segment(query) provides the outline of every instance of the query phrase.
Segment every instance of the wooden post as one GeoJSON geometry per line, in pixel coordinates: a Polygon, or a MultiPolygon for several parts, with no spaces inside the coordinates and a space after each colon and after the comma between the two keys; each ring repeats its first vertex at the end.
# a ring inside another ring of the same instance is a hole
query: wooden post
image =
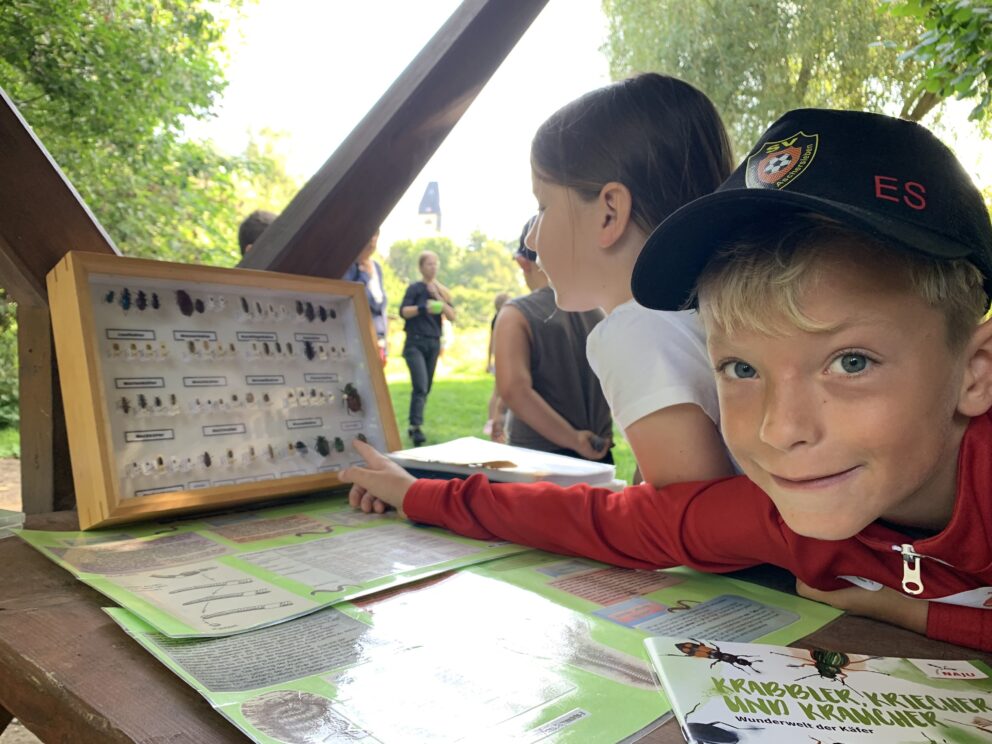
{"type": "Polygon", "coordinates": [[[545,5],[548,0],[465,0],[322,167],[263,234],[240,264],[244,267],[335,278],[340,278],[390,211],[545,5]]]}

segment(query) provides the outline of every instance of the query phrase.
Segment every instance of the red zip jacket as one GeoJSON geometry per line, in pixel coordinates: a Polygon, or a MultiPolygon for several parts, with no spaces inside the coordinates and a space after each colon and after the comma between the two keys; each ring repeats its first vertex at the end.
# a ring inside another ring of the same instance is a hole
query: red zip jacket
{"type": "Polygon", "coordinates": [[[462,535],[489,540],[497,538],[558,553],[587,557],[619,566],[646,569],[685,565],[704,572],[723,573],[767,562],[785,568],[814,588],[830,591],[854,584],[866,588],[890,587],[929,602],[927,636],[992,652],[992,439],[992,412],[971,420],[959,451],[957,497],[951,521],[939,535],[916,540],[877,522],[847,540],[827,541],[799,536],[787,526],[766,494],[744,476],[654,488],[649,485],[632,486],[618,492],[582,485],[566,488],[548,484],[493,484],[479,474],[464,480],[418,480],[405,495],[404,511],[411,520],[442,526],[462,535]]]}

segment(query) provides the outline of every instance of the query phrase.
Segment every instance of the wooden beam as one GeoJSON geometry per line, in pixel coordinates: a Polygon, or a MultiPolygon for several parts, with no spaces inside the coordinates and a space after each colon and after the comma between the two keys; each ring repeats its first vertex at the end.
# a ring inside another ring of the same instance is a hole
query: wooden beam
{"type": "Polygon", "coordinates": [[[0,285],[7,289],[15,301],[35,304],[39,296],[44,298],[46,275],[69,249],[117,253],[115,246],[4,91],[0,89],[0,188],[0,254],[0,285]]]}
{"type": "Polygon", "coordinates": [[[465,0],[359,124],[266,231],[240,264],[244,267],[335,278],[340,277],[404,193],[548,0],[465,0]]]}

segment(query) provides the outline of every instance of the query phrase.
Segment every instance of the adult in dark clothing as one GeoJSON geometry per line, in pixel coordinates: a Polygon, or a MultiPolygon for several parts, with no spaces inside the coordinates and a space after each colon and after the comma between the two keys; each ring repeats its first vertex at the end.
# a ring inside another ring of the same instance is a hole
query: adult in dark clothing
{"type": "Polygon", "coordinates": [[[388,317],[387,297],[384,288],[382,266],[372,258],[376,250],[379,233],[377,229],[359,255],[355,263],[350,266],[342,277],[344,280],[358,282],[364,284],[381,361],[385,364],[387,355],[388,317]]]}
{"type": "MultiPolygon", "coordinates": [[[[567,312],[556,308],[554,292],[545,273],[536,263],[537,256],[521,240],[515,258],[532,293],[505,303],[497,318],[494,332],[496,386],[502,405],[508,409],[506,431],[508,444],[554,453],[611,463],[612,417],[598,379],[590,368],[585,352],[586,336],[604,317],[603,311],[567,312]]],[[[500,422],[497,416],[493,425],[493,438],[498,440],[500,422]]]]}
{"type": "Polygon", "coordinates": [[[454,322],[456,315],[450,293],[436,278],[439,267],[439,258],[434,252],[426,251],[419,256],[418,265],[423,279],[408,286],[401,305],[400,314],[405,320],[406,339],[402,353],[410,372],[412,387],[409,415],[409,435],[414,445],[419,446],[426,442],[426,437],[421,429],[426,401],[431,388],[440,346],[442,317],[454,322]]]}

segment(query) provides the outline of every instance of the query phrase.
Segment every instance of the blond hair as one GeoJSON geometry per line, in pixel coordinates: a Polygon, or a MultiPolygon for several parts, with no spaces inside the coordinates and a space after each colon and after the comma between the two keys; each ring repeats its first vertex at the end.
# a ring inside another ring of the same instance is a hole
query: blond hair
{"type": "Polygon", "coordinates": [[[909,287],[930,306],[945,314],[948,345],[952,351],[961,351],[985,313],[988,302],[980,270],[965,259],[940,259],[903,249],[893,248],[868,235],[821,216],[810,214],[798,214],[777,222],[773,231],[766,226],[754,229],[720,249],[710,261],[696,284],[702,313],[725,331],[748,330],[766,334],[778,334],[790,327],[812,332],[826,329],[824,325],[809,317],[803,310],[802,301],[808,289],[815,284],[825,263],[831,258],[857,262],[883,264],[895,274],[902,273],[909,287]]]}

